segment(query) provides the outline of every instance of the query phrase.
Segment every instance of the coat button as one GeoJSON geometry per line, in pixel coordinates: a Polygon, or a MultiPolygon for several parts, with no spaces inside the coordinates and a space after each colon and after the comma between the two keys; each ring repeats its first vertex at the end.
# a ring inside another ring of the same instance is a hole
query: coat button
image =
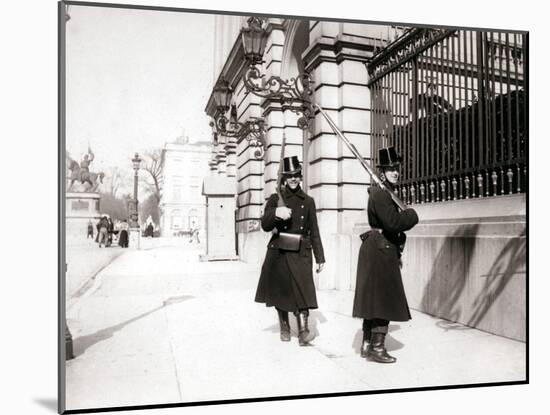
{"type": "Polygon", "coordinates": [[[304,216],[301,216],[301,219],[304,219],[304,216]]]}
{"type": "Polygon", "coordinates": [[[287,228],[287,226],[284,226],[285,231],[287,228]]]}
{"type": "Polygon", "coordinates": [[[303,226],[301,226],[300,229],[303,230],[303,226]]]}
{"type": "Polygon", "coordinates": [[[304,205],[301,205],[302,210],[304,207],[304,205]]]}

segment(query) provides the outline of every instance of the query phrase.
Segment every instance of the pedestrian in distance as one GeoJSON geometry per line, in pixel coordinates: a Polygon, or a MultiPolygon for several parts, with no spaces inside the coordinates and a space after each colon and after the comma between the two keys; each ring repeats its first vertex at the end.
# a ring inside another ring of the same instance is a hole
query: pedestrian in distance
{"type": "Polygon", "coordinates": [[[149,223],[146,228],[145,232],[145,236],[147,237],[151,237],[151,239],[154,235],[154,228],[152,223],[149,223]]]}
{"type": "Polygon", "coordinates": [[[89,220],[87,226],[87,239],[91,237],[93,239],[94,239],[93,228],[93,224],[91,220],[89,220]]]}
{"type": "Polygon", "coordinates": [[[199,229],[196,227],[195,227],[190,230],[190,234],[189,243],[191,243],[195,242],[198,244],[200,244],[199,233],[199,229]]]}
{"type": "Polygon", "coordinates": [[[390,321],[408,321],[411,317],[401,277],[401,256],[406,238],[405,231],[409,230],[418,223],[418,216],[414,209],[410,208],[400,211],[388,191],[394,192],[398,183],[400,159],[393,147],[379,149],[379,162],[377,166],[381,172],[380,178],[387,190],[383,190],[379,185],[370,186],[367,213],[370,230],[361,235],[362,242],[359,252],[355,294],[352,315],[363,319],[363,338],[360,356],[379,363],[394,363],[396,358],[388,354],[385,345],[385,339],[390,321]]]}
{"type": "Polygon", "coordinates": [[[103,243],[104,246],[107,246],[108,240],[109,234],[108,236],[109,230],[109,222],[107,218],[107,216],[103,216],[100,221],[98,226],[99,228],[99,248],[101,248],[103,243]]]}
{"type": "Polygon", "coordinates": [[[100,231],[101,223],[101,219],[103,218],[100,218],[96,224],[96,233],[95,242],[98,243],[99,241],[100,231]]]}
{"type": "Polygon", "coordinates": [[[301,188],[302,170],[297,157],[284,157],[279,184],[285,186],[268,198],[261,220],[262,230],[273,233],[267,247],[267,252],[263,264],[255,298],[255,302],[264,303],[269,307],[274,306],[277,310],[280,328],[280,340],[289,342],[291,337],[288,313],[293,313],[297,318],[299,346],[304,346],[309,344],[316,335],[308,327],[309,310],[318,308],[312,270],[312,249],[317,265],[317,273],[322,271],[325,261],[323,247],[318,226],[314,199],[306,194],[301,188]],[[284,206],[278,206],[280,196],[283,200],[284,206]]]}
{"type": "Polygon", "coordinates": [[[110,247],[112,245],[114,234],[114,224],[111,218],[109,216],[107,219],[108,223],[107,228],[107,243],[106,247],[110,247]]]}
{"type": "Polygon", "coordinates": [[[128,231],[129,227],[127,221],[123,220],[120,225],[119,234],[119,246],[123,248],[128,248],[128,239],[129,241],[128,235],[128,231]]]}

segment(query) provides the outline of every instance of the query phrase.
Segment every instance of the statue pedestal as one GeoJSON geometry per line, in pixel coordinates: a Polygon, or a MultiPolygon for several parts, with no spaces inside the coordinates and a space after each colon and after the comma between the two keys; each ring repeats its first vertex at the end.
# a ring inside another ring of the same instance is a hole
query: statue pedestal
{"type": "Polygon", "coordinates": [[[66,221],[66,236],[67,240],[72,239],[87,239],[87,230],[90,219],[94,227],[94,239],[97,233],[96,224],[100,217],[100,197],[99,193],[93,192],[66,192],[66,208],[65,215],[66,221]]]}

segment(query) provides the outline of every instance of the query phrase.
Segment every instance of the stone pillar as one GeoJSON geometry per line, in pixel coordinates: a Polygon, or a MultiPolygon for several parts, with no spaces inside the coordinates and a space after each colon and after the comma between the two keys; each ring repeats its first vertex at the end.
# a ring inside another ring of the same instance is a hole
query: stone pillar
{"type": "MultiPolygon", "coordinates": [[[[278,161],[278,151],[276,157],[272,154],[274,147],[271,137],[276,137],[280,146],[280,128],[285,124],[279,120],[274,124],[268,115],[265,119],[266,125],[266,142],[264,159],[255,159],[256,148],[251,146],[245,137],[237,143],[235,156],[236,162],[237,194],[237,222],[239,253],[241,260],[248,262],[260,262],[265,254],[266,241],[270,234],[261,231],[260,222],[265,200],[274,189],[272,167],[274,158],[278,161]]],[[[283,27],[280,19],[269,19],[268,29],[269,35],[264,56],[265,62],[260,70],[268,76],[280,74],[282,50],[284,43],[283,27]]],[[[241,79],[236,85],[233,99],[236,103],[238,121],[243,122],[255,117],[262,117],[267,106],[272,104],[257,96],[247,92],[241,79]]]]}
{"type": "Polygon", "coordinates": [[[215,158],[217,162],[217,170],[219,175],[225,176],[226,174],[226,160],[227,160],[225,148],[225,142],[227,141],[227,137],[223,137],[224,142],[218,144],[216,149],[215,158]]]}
{"type": "Polygon", "coordinates": [[[227,154],[226,163],[226,173],[228,177],[236,177],[236,154],[237,144],[235,138],[228,138],[228,142],[225,146],[226,156],[227,154]]]}
{"type": "MultiPolygon", "coordinates": [[[[327,256],[327,268],[319,282],[320,288],[351,289],[355,274],[352,264],[352,241],[354,224],[362,219],[367,203],[367,187],[370,182],[369,176],[345,145],[335,134],[319,113],[315,120],[314,132],[310,139],[308,154],[309,169],[308,174],[309,193],[315,198],[318,211],[318,218],[327,256]]],[[[322,107],[365,159],[370,160],[370,93],[367,86],[368,76],[365,64],[372,55],[374,48],[374,38],[370,39],[364,25],[350,25],[346,23],[312,21],[310,27],[310,39],[315,39],[304,54],[305,68],[312,74],[315,85],[315,102],[322,107]]]]}

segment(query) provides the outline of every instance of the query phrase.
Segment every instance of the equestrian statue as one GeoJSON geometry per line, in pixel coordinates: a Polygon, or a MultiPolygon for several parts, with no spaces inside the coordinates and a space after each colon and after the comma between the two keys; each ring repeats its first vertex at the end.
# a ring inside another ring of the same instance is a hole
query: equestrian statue
{"type": "Polygon", "coordinates": [[[69,179],[69,184],[66,191],[72,191],[75,183],[78,180],[85,188],[84,192],[93,192],[97,191],[98,185],[103,183],[103,179],[105,175],[103,172],[90,172],[89,167],[94,159],[94,155],[89,146],[88,151],[83,157],[80,163],[71,158],[67,152],[67,165],[70,172],[69,179]]]}

